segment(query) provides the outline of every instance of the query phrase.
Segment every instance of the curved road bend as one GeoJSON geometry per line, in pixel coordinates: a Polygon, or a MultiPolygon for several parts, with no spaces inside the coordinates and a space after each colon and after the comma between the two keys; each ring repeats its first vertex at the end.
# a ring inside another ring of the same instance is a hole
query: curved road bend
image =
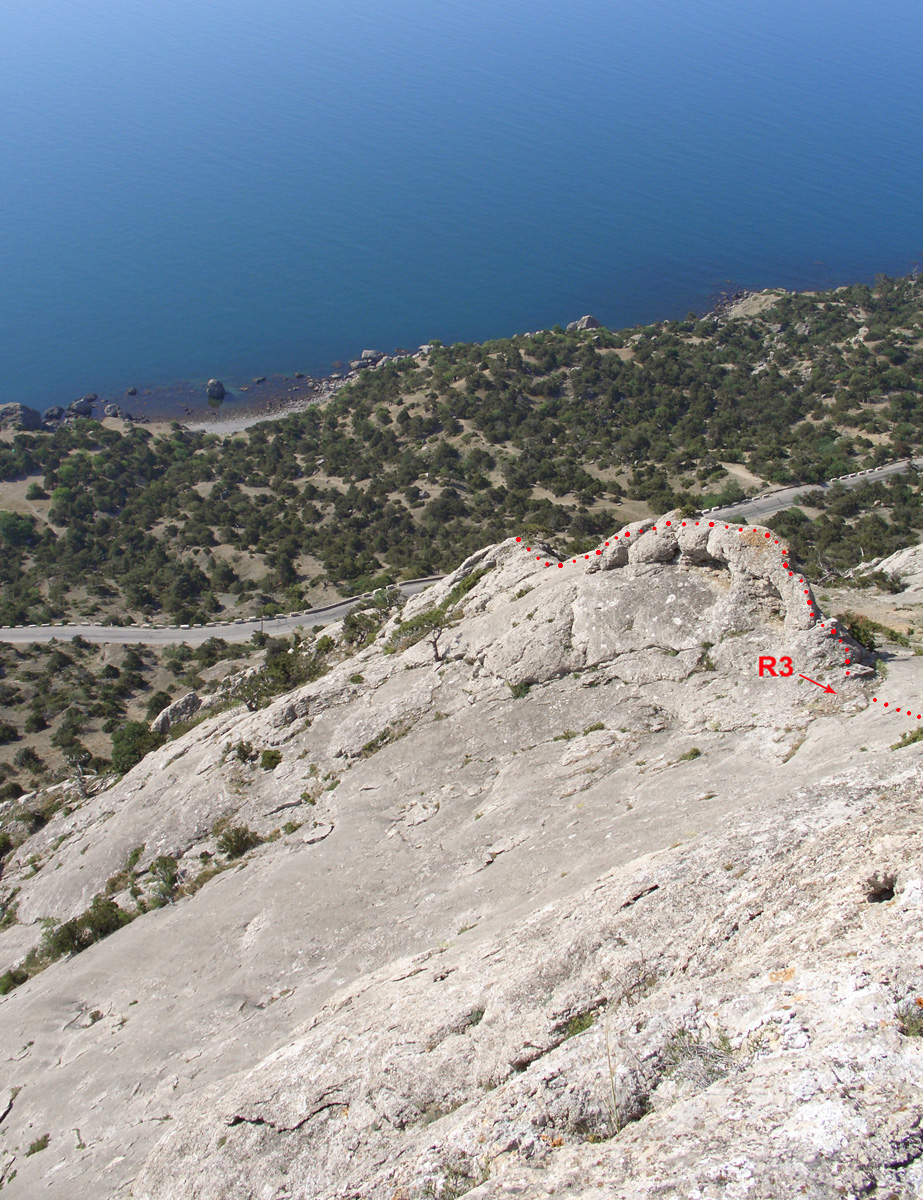
{"type": "Polygon", "coordinates": [[[706,511],[709,516],[721,519],[729,517],[746,517],[750,523],[759,523],[781,511],[792,506],[798,496],[805,496],[812,492],[827,492],[836,482],[847,488],[858,487],[865,483],[879,481],[893,475],[905,473],[911,465],[919,469],[923,468],[923,460],[911,461],[904,459],[870,470],[849,475],[820,484],[803,484],[773,489],[747,501],[706,511]]]}
{"type": "MultiPolygon", "coordinates": [[[[107,643],[161,645],[183,643],[198,645],[213,637],[220,637],[229,642],[246,642],[260,629],[270,634],[288,634],[297,629],[329,624],[341,619],[351,610],[371,598],[372,592],[319,608],[285,616],[235,620],[234,622],[187,626],[111,626],[62,624],[0,628],[0,641],[12,643],[48,642],[53,639],[67,640],[79,635],[89,642],[99,644],[107,643]]],[[[397,585],[406,596],[414,596],[444,576],[434,576],[397,585]]]]}
{"type": "MultiPolygon", "coordinates": [[[[335,622],[369,597],[370,593],[317,609],[280,617],[219,623],[191,627],[147,626],[44,625],[0,628],[0,641],[11,643],[47,642],[53,639],[66,640],[78,635],[92,643],[139,644],[161,645],[183,643],[198,645],[212,637],[220,637],[229,642],[246,642],[260,628],[270,633],[290,633],[299,628],[335,622]]],[[[823,484],[780,487],[738,504],[710,510],[705,514],[717,519],[746,517],[750,523],[758,523],[793,505],[797,497],[815,491],[827,491],[837,482],[848,488],[906,472],[911,465],[919,469],[923,468],[923,460],[902,460],[870,470],[846,476],[823,484]]],[[[408,596],[415,595],[444,576],[434,576],[397,585],[408,596]]]]}

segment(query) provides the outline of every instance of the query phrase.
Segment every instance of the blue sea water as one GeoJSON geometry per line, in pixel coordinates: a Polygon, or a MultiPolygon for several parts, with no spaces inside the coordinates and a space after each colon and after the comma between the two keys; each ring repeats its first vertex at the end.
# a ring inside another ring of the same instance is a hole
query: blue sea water
{"type": "Polygon", "coordinates": [[[502,336],[565,322],[590,311],[615,328],[704,309],[715,292],[734,286],[805,288],[904,273],[923,258],[923,4],[907,0],[379,0],[5,0],[0,8],[0,400],[43,405],[145,385],[218,376],[233,385],[255,374],[322,371],[360,351],[502,336]]]}

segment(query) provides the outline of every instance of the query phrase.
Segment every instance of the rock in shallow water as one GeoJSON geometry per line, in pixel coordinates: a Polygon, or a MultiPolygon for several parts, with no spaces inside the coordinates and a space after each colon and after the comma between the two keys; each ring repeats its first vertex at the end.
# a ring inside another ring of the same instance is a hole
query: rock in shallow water
{"type": "Polygon", "coordinates": [[[207,398],[215,400],[220,400],[224,399],[226,392],[225,388],[222,382],[216,379],[210,379],[207,384],[206,390],[207,398]]]}

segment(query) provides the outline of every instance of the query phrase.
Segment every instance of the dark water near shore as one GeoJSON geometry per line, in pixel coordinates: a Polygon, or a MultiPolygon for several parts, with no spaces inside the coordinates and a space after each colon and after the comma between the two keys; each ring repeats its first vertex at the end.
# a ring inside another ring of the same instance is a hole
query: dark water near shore
{"type": "Polygon", "coordinates": [[[615,327],[703,310],[717,291],[743,286],[822,287],[906,271],[923,258],[922,7],[917,0],[698,0],[639,4],[634,0],[449,0],[440,6],[417,0],[281,0],[258,6],[244,0],[8,0],[0,14],[0,396],[42,407],[94,391],[108,399],[189,379],[193,397],[212,374],[235,390],[255,375],[321,374],[362,350],[501,336],[562,323],[589,311],[615,327]]]}
{"type": "MultiPolygon", "coordinates": [[[[116,396],[114,400],[124,412],[140,423],[176,420],[182,423],[200,423],[232,421],[255,415],[282,414],[301,402],[315,399],[317,390],[305,381],[283,376],[270,376],[260,383],[250,382],[238,385],[219,402],[209,401],[201,383],[184,381],[138,389],[136,396],[116,396]]],[[[92,415],[102,419],[104,402],[109,398],[100,396],[92,415]]]]}

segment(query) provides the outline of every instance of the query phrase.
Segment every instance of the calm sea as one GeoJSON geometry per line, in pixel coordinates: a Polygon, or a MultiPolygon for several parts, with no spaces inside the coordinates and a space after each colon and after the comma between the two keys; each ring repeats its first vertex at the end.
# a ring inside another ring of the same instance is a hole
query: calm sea
{"type": "Polygon", "coordinates": [[[509,335],[592,314],[615,327],[701,310],[723,288],[827,286],[906,271],[923,259],[923,4],[910,0],[339,0],[4,0],[0,8],[0,400],[46,406],[92,391],[117,396],[124,388],[219,376],[232,386],[257,374],[324,371],[361,351],[509,335]]]}

